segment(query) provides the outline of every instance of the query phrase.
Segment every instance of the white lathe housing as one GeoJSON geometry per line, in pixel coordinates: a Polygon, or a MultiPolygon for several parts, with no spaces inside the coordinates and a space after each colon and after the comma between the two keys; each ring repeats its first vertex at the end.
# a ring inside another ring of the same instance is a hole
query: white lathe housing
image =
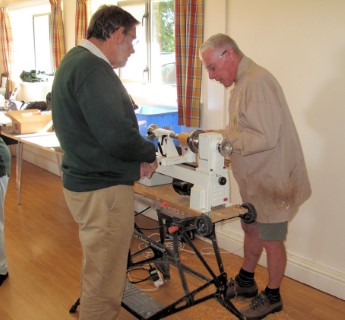
{"type": "MultiPolygon", "coordinates": [[[[158,149],[157,158],[159,165],[156,172],[165,176],[184,181],[193,185],[190,191],[190,208],[198,211],[202,213],[209,213],[212,207],[230,205],[230,191],[228,170],[224,164],[224,156],[230,154],[232,149],[230,142],[224,138],[220,133],[212,132],[204,132],[200,130],[194,132],[190,134],[185,133],[177,134],[169,130],[158,128],[154,125],[151,125],[148,130],[148,135],[152,138],[158,138],[158,149]],[[174,142],[175,139],[180,142],[182,149],[180,153],[174,142]]],[[[155,173],[151,180],[155,180],[155,173]]]]}

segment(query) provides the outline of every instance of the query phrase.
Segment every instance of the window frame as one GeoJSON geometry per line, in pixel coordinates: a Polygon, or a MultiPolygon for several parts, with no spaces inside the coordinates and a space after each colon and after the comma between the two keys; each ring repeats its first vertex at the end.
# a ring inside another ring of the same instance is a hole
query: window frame
{"type": "MultiPolygon", "coordinates": [[[[141,41],[145,40],[144,41],[146,45],[146,64],[143,70],[142,69],[143,75],[143,83],[146,84],[151,83],[152,79],[150,69],[151,71],[151,49],[150,22],[149,18],[150,12],[149,8],[151,0],[123,0],[117,2],[117,6],[124,8],[129,11],[131,11],[126,8],[130,6],[140,5],[142,4],[145,8],[145,12],[142,17],[141,21],[138,19],[145,31],[144,34],[145,39],[141,39],[141,41]]],[[[123,79],[122,76],[123,73],[122,69],[119,69],[119,75],[120,79],[127,83],[126,79],[123,79]]],[[[141,82],[139,79],[133,82],[141,82]]]]}
{"type": "Polygon", "coordinates": [[[32,15],[33,23],[32,21],[33,27],[33,38],[34,44],[33,42],[35,69],[37,71],[44,71],[48,73],[48,74],[52,74],[53,72],[53,63],[51,55],[51,49],[50,22],[51,12],[47,12],[47,13],[34,14],[32,15]],[[35,18],[37,18],[38,17],[47,17],[47,21],[48,27],[47,25],[48,31],[48,48],[50,64],[50,69],[48,70],[40,70],[40,68],[38,68],[38,64],[37,60],[39,60],[39,58],[37,54],[38,46],[36,43],[36,39],[35,24],[35,18]]]}
{"type": "MultiPolygon", "coordinates": [[[[145,13],[140,22],[146,24],[145,40],[147,47],[147,57],[146,66],[143,71],[143,74],[146,74],[146,81],[128,81],[125,79],[121,79],[128,90],[134,99],[138,104],[142,104],[150,106],[160,106],[177,108],[177,90],[176,81],[174,84],[154,83],[152,73],[153,69],[152,66],[153,62],[152,53],[152,31],[151,22],[152,14],[151,10],[152,6],[152,0],[123,0],[117,2],[117,5],[121,7],[125,6],[143,4],[145,5],[145,13]],[[157,92],[161,93],[158,96],[157,92]]],[[[121,77],[121,68],[118,72],[120,79],[121,77]]],[[[126,8],[129,12],[131,11],[126,8]]]]}
{"type": "MultiPolygon", "coordinates": [[[[34,30],[33,26],[34,22],[34,16],[47,15],[51,15],[50,4],[37,4],[37,5],[18,7],[14,6],[9,8],[9,16],[12,27],[13,44],[14,50],[14,57],[15,61],[21,61],[20,63],[16,63],[12,70],[11,76],[14,81],[20,81],[20,74],[23,70],[28,71],[32,70],[41,71],[48,71],[46,70],[36,70],[37,66],[36,61],[37,59],[35,50],[34,39],[34,30]],[[25,31],[32,30],[30,33],[30,37],[25,38],[25,34],[24,37],[25,41],[24,44],[21,42],[22,38],[17,39],[16,34],[22,34],[22,25],[17,23],[17,19],[21,19],[22,16],[26,17],[24,25],[25,31]],[[17,24],[18,28],[13,28],[13,26],[17,24]],[[21,62],[25,60],[25,63],[21,62]],[[29,64],[28,61],[28,56],[29,58],[29,64]],[[25,56],[25,59],[22,58],[25,56]]],[[[49,44],[51,44],[51,39],[49,39],[49,44]]],[[[49,51],[51,50],[49,46],[49,51]]]]}

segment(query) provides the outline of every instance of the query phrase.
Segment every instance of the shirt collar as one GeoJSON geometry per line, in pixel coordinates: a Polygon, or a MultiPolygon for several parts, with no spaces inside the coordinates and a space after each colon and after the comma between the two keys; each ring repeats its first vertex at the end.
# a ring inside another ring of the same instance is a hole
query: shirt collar
{"type": "Polygon", "coordinates": [[[80,46],[85,48],[98,57],[102,59],[108,63],[110,66],[110,63],[106,56],[104,54],[98,47],[88,40],[86,39],[82,39],[79,45],[80,46]]]}
{"type": "Polygon", "coordinates": [[[253,60],[252,60],[246,56],[243,56],[238,66],[235,79],[235,83],[241,78],[254,63],[253,60]]]}

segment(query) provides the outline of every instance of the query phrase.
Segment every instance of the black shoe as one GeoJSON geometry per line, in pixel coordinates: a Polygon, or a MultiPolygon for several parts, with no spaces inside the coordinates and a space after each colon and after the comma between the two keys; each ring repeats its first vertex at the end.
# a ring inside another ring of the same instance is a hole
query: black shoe
{"type": "Polygon", "coordinates": [[[281,298],[277,300],[272,301],[269,297],[265,292],[262,292],[254,298],[251,302],[247,310],[241,311],[242,315],[244,316],[246,320],[260,320],[264,318],[268,315],[277,312],[281,311],[283,308],[283,304],[281,298]]]}
{"type": "Polygon", "coordinates": [[[3,282],[7,279],[8,275],[8,273],[7,273],[3,275],[1,273],[0,276],[0,286],[1,286],[3,282]]]}
{"type": "Polygon", "coordinates": [[[251,298],[256,296],[258,293],[258,288],[256,283],[255,280],[254,280],[252,285],[248,286],[240,286],[239,282],[238,281],[236,276],[235,278],[231,278],[229,282],[228,281],[228,285],[225,296],[227,299],[231,299],[235,297],[240,296],[247,298],[251,298]]]}

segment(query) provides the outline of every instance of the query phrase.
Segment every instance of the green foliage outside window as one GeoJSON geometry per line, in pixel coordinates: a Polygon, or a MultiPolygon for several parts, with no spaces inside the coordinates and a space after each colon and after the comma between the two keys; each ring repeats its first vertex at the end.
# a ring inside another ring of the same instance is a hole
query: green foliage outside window
{"type": "Polygon", "coordinates": [[[157,0],[153,2],[153,13],[155,16],[156,26],[157,30],[155,30],[158,42],[161,44],[161,52],[175,52],[174,35],[174,0],[157,0]]]}

